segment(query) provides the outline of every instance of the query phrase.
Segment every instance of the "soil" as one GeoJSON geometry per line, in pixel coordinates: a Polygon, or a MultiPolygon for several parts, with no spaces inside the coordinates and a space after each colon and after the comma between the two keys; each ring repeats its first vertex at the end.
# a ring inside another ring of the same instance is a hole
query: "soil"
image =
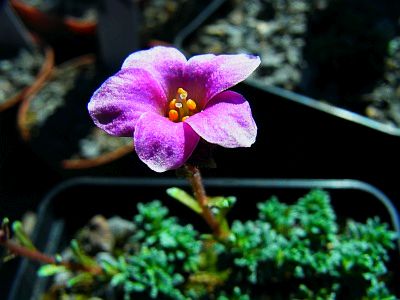
{"type": "Polygon", "coordinates": [[[235,0],[229,1],[189,38],[183,46],[190,54],[211,53],[239,53],[256,54],[261,57],[261,66],[253,73],[252,78],[267,85],[277,86],[292,90],[369,117],[385,123],[400,127],[400,104],[399,100],[400,64],[399,52],[400,26],[400,2],[385,0],[378,2],[370,0],[355,0],[350,3],[344,0],[303,0],[295,1],[273,0],[235,0]]]}
{"type": "Polygon", "coordinates": [[[400,35],[389,42],[388,56],[385,59],[385,67],[383,79],[376,85],[371,93],[365,95],[364,98],[367,104],[365,111],[366,115],[374,119],[399,127],[400,125],[400,35]]]}
{"type": "Polygon", "coordinates": [[[25,49],[21,49],[16,56],[5,59],[0,59],[0,105],[4,103],[23,89],[33,83],[37,74],[42,66],[44,59],[44,55],[39,49],[35,49],[32,51],[25,49]]]}
{"type": "Polygon", "coordinates": [[[294,1],[272,0],[236,0],[230,2],[224,10],[229,12],[222,16],[217,16],[217,19],[202,27],[196,35],[195,40],[187,47],[190,53],[194,54],[205,53],[239,53],[256,54],[261,57],[261,65],[252,76],[255,79],[260,80],[267,85],[275,85],[289,89],[293,89],[300,83],[302,71],[306,65],[303,55],[303,50],[307,28],[307,14],[316,9],[324,9],[327,5],[325,1],[312,1],[304,0],[294,1]]]}
{"type": "Polygon", "coordinates": [[[395,65],[398,58],[393,56],[396,40],[400,35],[400,2],[388,0],[377,1],[369,0],[354,0],[350,2],[343,0],[331,1],[326,10],[317,12],[310,16],[304,56],[308,64],[308,70],[303,75],[302,83],[298,91],[314,98],[319,99],[394,126],[400,127],[398,112],[398,96],[393,98],[387,90],[396,90],[396,81],[399,82],[399,64],[395,65]]]}
{"type": "Polygon", "coordinates": [[[42,89],[38,93],[30,103],[29,109],[27,112],[25,125],[33,137],[39,135],[41,129],[51,115],[55,113],[56,110],[65,104],[65,100],[64,98],[69,91],[74,87],[75,80],[79,73],[79,69],[71,68],[62,73],[62,77],[56,73],[54,78],[42,89]]]}
{"type": "Polygon", "coordinates": [[[32,138],[31,143],[34,149],[47,160],[56,164],[62,160],[73,158],[93,158],[132,143],[132,138],[124,138],[114,137],[102,132],[96,128],[89,116],[87,109],[87,104],[92,94],[104,79],[103,73],[93,64],[78,68],[69,66],[58,71],[50,82],[44,86],[32,100],[26,118],[27,122],[27,126],[31,133],[32,138]]]}
{"type": "Polygon", "coordinates": [[[90,159],[95,158],[103,154],[111,152],[119,148],[132,144],[133,142],[132,138],[128,137],[112,137],[108,134],[95,126],[87,136],[79,141],[79,151],[70,158],[75,159],[90,159]]]}
{"type": "Polygon", "coordinates": [[[185,20],[193,14],[189,11],[196,1],[186,0],[144,0],[141,7],[142,15],[141,30],[144,40],[154,39],[155,38],[165,40],[169,40],[168,38],[170,34],[179,30],[185,20]]]}

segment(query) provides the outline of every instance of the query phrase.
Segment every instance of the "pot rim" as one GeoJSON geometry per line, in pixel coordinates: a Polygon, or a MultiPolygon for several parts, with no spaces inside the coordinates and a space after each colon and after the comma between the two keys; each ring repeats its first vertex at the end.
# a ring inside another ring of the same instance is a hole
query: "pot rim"
{"type": "Polygon", "coordinates": [[[17,120],[18,129],[23,140],[27,142],[31,139],[30,129],[26,126],[26,116],[29,110],[30,105],[40,90],[41,90],[49,84],[50,84],[53,79],[57,77],[64,68],[78,68],[87,64],[94,63],[95,59],[94,55],[89,54],[75,58],[64,63],[58,66],[54,66],[51,71],[51,74],[46,79],[36,86],[36,87],[28,96],[24,98],[19,108],[17,120]]]}
{"type": "MultiPolygon", "coordinates": [[[[266,92],[311,108],[337,117],[344,120],[361,125],[392,136],[400,137],[400,126],[398,127],[380,122],[368,117],[341,107],[336,106],[332,104],[325,103],[311,97],[275,86],[268,86],[255,79],[247,79],[243,83],[262,90],[266,92]]],[[[178,33],[173,42],[173,45],[185,52],[184,46],[186,39],[190,36],[212,16],[227,0],[213,0],[205,9],[182,30],[178,33]]]]}
{"type": "Polygon", "coordinates": [[[19,102],[23,102],[25,98],[30,96],[31,94],[36,92],[43,84],[51,74],[54,64],[55,56],[54,52],[51,46],[45,44],[37,37],[33,36],[34,44],[40,48],[40,50],[44,55],[43,63],[40,69],[37,73],[33,82],[29,85],[23,88],[0,105],[0,112],[4,111],[13,106],[19,102]]]}
{"type": "MultiPolygon", "coordinates": [[[[26,98],[21,105],[18,112],[18,129],[22,138],[25,142],[29,142],[32,137],[29,129],[26,124],[26,118],[31,103],[35,98],[39,91],[52,82],[52,80],[62,75],[63,71],[75,68],[79,68],[85,66],[95,63],[96,59],[95,55],[91,54],[87,54],[65,62],[59,66],[55,67],[51,75],[26,98]]],[[[57,165],[63,169],[70,170],[88,169],[109,163],[122,157],[134,151],[133,142],[132,145],[125,145],[115,149],[115,150],[102,154],[94,158],[84,159],[86,158],[72,159],[65,159],[58,162],[57,165]]]]}
{"type": "Polygon", "coordinates": [[[55,24],[62,25],[69,31],[77,34],[88,35],[94,35],[96,31],[98,21],[79,20],[81,19],[70,16],[59,17],[55,15],[44,12],[37,8],[33,6],[28,4],[21,0],[11,0],[10,2],[14,9],[26,17],[32,23],[51,24],[55,24]]]}
{"type": "MultiPolygon", "coordinates": [[[[205,184],[210,187],[246,188],[251,189],[257,188],[296,189],[307,189],[318,188],[330,190],[357,190],[374,196],[379,202],[385,206],[389,213],[394,229],[397,233],[396,253],[400,255],[400,237],[399,216],[395,207],[389,198],[380,190],[374,186],[363,181],[351,179],[295,179],[277,178],[273,179],[257,178],[209,178],[204,180],[205,184]]],[[[35,226],[32,236],[33,242],[38,239],[40,229],[46,225],[46,220],[47,213],[50,209],[52,201],[59,194],[71,188],[77,188],[85,186],[90,186],[94,188],[102,186],[115,187],[115,188],[128,186],[133,187],[168,187],[172,186],[185,187],[190,186],[185,179],[169,178],[137,177],[126,178],[128,177],[76,177],[61,182],[52,188],[42,199],[37,210],[38,220],[35,226]]],[[[7,299],[14,300],[19,288],[20,283],[30,263],[28,259],[20,260],[20,265],[16,274],[15,279],[7,299]]],[[[61,230],[59,222],[57,220],[54,225],[57,234],[61,230]]]]}
{"type": "MultiPolygon", "coordinates": [[[[236,178],[222,177],[220,178],[206,178],[203,180],[205,185],[209,187],[248,188],[264,188],[311,189],[315,188],[337,190],[350,189],[357,190],[371,194],[380,202],[384,205],[390,216],[393,227],[397,234],[397,246],[400,255],[400,215],[392,201],[378,188],[371,184],[361,180],[355,179],[322,179],[276,178],[272,179],[260,178],[236,178]]],[[[171,187],[171,186],[184,187],[189,186],[188,182],[184,179],[173,178],[131,177],[100,177],[82,176],[68,179],[56,185],[46,194],[37,210],[38,216],[44,215],[50,204],[53,197],[69,188],[74,187],[87,185],[96,186],[112,186],[116,187],[125,186],[133,186],[152,187],[156,186],[171,187]]]]}

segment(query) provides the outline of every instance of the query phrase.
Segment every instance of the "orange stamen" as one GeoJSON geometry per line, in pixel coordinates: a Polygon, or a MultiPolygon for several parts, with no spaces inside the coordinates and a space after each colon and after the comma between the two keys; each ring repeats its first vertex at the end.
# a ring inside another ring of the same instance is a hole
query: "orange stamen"
{"type": "Polygon", "coordinates": [[[175,99],[173,99],[169,104],[169,109],[175,109],[175,105],[177,100],[175,99]]]}
{"type": "Polygon", "coordinates": [[[196,109],[196,104],[194,100],[190,99],[186,101],[186,103],[189,110],[193,110],[192,111],[196,109]]]}
{"type": "Polygon", "coordinates": [[[174,122],[178,120],[179,116],[178,112],[176,110],[170,109],[172,110],[169,110],[168,114],[169,120],[173,121],[174,122]]]}
{"type": "Polygon", "coordinates": [[[197,106],[196,102],[192,99],[187,99],[188,95],[188,92],[182,88],[178,88],[176,93],[176,97],[171,100],[168,104],[168,117],[170,121],[177,122],[182,122],[186,120],[190,116],[194,115],[197,111],[197,106]]]}
{"type": "Polygon", "coordinates": [[[179,98],[182,100],[186,100],[188,94],[187,91],[186,91],[182,88],[178,88],[178,89],[177,93],[179,94],[179,98]]]}

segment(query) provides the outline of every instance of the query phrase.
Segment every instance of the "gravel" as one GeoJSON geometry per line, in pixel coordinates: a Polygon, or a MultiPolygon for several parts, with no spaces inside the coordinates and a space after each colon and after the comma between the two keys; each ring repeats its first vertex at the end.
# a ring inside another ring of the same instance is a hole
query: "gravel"
{"type": "Polygon", "coordinates": [[[24,88],[33,83],[44,61],[44,56],[37,48],[31,52],[25,49],[21,49],[16,56],[10,59],[0,59],[0,104],[4,103],[24,88]]]}

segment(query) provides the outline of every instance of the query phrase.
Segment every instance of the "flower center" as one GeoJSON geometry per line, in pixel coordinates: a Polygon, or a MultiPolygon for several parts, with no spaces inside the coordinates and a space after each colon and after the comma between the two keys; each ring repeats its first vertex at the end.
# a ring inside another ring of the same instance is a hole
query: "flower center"
{"type": "Polygon", "coordinates": [[[182,122],[191,116],[196,113],[197,106],[195,101],[191,99],[187,99],[189,94],[182,88],[178,88],[176,95],[176,98],[172,99],[169,103],[168,108],[168,117],[170,121],[177,122],[182,122]]]}

